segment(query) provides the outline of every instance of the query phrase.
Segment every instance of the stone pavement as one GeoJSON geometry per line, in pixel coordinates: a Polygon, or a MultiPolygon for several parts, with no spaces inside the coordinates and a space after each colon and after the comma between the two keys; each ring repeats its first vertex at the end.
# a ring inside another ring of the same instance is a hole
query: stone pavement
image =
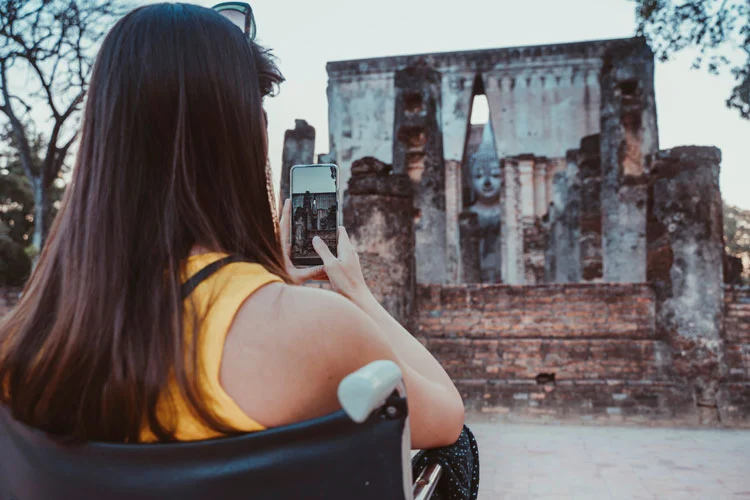
{"type": "Polygon", "coordinates": [[[712,500],[750,498],[750,430],[690,429],[682,428],[625,427],[495,423],[469,418],[469,423],[478,441],[481,461],[480,500],[501,499],[513,500],[528,499],[706,499],[712,500]]]}

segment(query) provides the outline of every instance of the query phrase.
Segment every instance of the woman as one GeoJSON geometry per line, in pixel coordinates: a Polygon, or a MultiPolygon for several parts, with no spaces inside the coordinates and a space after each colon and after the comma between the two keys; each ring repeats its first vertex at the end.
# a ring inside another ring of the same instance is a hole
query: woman
{"type": "Polygon", "coordinates": [[[286,204],[278,236],[266,188],[267,135],[262,100],[283,79],[265,49],[248,41],[236,26],[211,10],[183,4],[161,4],[141,8],[124,17],[105,38],[92,74],[76,166],[62,206],[36,268],[17,307],[0,326],[0,401],[11,409],[15,418],[38,429],[82,440],[141,442],[205,439],[293,423],[337,411],[336,386],[345,375],[376,359],[391,359],[401,366],[409,395],[413,447],[425,448],[451,444],[461,433],[464,414],[459,393],[437,361],[375,301],[364,281],[357,257],[343,228],[339,229],[338,259],[318,240],[315,244],[325,269],[296,270],[289,261],[290,208],[286,204]],[[230,254],[250,261],[227,264],[196,287],[184,301],[180,286],[200,270],[230,254]],[[326,275],[337,293],[298,286],[305,280],[326,275]]]}

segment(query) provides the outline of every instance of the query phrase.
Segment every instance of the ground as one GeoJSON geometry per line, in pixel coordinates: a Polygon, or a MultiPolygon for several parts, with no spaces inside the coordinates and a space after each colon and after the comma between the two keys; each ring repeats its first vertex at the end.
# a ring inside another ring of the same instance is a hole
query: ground
{"type": "Polygon", "coordinates": [[[501,499],[597,499],[726,499],[750,498],[750,430],[740,430],[549,425],[512,424],[469,420],[479,444],[481,463],[480,500],[501,499]]]}

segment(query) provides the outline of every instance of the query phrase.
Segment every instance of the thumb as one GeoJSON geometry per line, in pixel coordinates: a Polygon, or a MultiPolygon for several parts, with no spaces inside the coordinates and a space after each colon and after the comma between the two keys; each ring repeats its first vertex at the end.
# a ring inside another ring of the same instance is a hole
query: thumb
{"type": "Polygon", "coordinates": [[[325,243],[319,236],[315,236],[312,241],[313,246],[316,252],[321,258],[325,266],[329,266],[337,261],[337,259],[332,253],[328,247],[325,243]]]}

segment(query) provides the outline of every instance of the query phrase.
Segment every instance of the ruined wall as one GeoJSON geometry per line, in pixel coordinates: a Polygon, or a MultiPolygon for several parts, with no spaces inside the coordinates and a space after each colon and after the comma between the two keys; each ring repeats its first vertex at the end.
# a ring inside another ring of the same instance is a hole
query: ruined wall
{"type": "Polygon", "coordinates": [[[576,283],[581,281],[581,178],[578,163],[580,154],[578,150],[569,150],[566,154],[567,170],[555,174],[553,182],[553,194],[551,207],[547,216],[548,236],[544,242],[546,249],[546,271],[545,281],[552,283],[576,283]]]}
{"type": "Polygon", "coordinates": [[[607,49],[600,79],[602,91],[601,106],[601,130],[600,143],[602,180],[601,195],[603,249],[603,279],[609,282],[644,282],[646,278],[646,204],[650,155],[658,151],[658,137],[654,88],[654,55],[644,40],[636,40],[631,43],[617,44],[607,49]]]}
{"type": "Polygon", "coordinates": [[[442,148],[442,136],[439,125],[441,102],[440,88],[441,80],[440,73],[422,62],[395,72],[394,84],[396,91],[393,154],[393,168],[395,173],[408,175],[412,182],[414,197],[415,218],[414,222],[416,270],[417,281],[421,283],[442,283],[446,281],[446,219],[445,200],[446,182],[442,148]]]}
{"type": "Polygon", "coordinates": [[[406,327],[411,329],[414,307],[415,262],[414,201],[412,183],[406,174],[393,172],[392,167],[371,157],[365,157],[354,162],[348,186],[349,195],[345,202],[344,223],[347,228],[353,245],[358,254],[365,279],[373,294],[391,315],[406,327]]]}
{"type": "Polygon", "coordinates": [[[654,155],[648,194],[649,201],[648,254],[648,279],[656,292],[657,332],[669,341],[675,354],[675,373],[688,382],[696,405],[706,423],[718,422],[717,395],[725,370],[722,334],[722,317],[724,312],[722,258],[724,253],[721,192],[719,188],[720,150],[708,147],[677,147],[654,155]]]}
{"type": "Polygon", "coordinates": [[[724,322],[725,360],[727,368],[726,379],[722,382],[718,398],[721,421],[728,424],[750,424],[750,287],[730,286],[725,288],[724,294],[725,301],[724,322]]]}
{"type": "Polygon", "coordinates": [[[392,164],[395,92],[393,82],[393,70],[386,72],[367,72],[367,65],[352,64],[344,66],[338,63],[328,63],[329,80],[327,91],[328,99],[329,159],[340,167],[340,181],[343,186],[347,185],[353,161],[359,158],[370,156],[388,164],[392,164]]]}
{"type": "Polygon", "coordinates": [[[673,419],[691,411],[691,400],[682,386],[670,377],[671,357],[668,345],[656,335],[654,294],[647,285],[566,284],[516,287],[499,285],[417,286],[418,337],[441,362],[461,390],[468,408],[484,412],[611,420],[627,417],[646,419],[673,419]]]}
{"type": "MultiPolygon", "coordinates": [[[[581,137],[598,132],[600,97],[598,77],[604,52],[611,45],[619,41],[601,41],[390,57],[333,62],[327,64],[329,111],[330,149],[342,170],[342,181],[347,182],[352,161],[363,156],[373,156],[387,163],[392,163],[395,90],[394,72],[424,59],[442,74],[442,100],[441,126],[445,137],[444,154],[447,176],[460,176],[472,99],[476,89],[475,80],[479,76],[487,96],[496,138],[498,158],[528,153],[552,157],[562,157],[567,149],[575,148],[581,137]]],[[[460,207],[459,193],[451,192],[447,203],[460,207]]],[[[457,220],[449,228],[449,234],[457,235],[457,220]]]]}
{"type": "Polygon", "coordinates": [[[554,178],[566,169],[565,159],[561,158],[549,158],[532,155],[519,155],[504,158],[502,162],[503,180],[500,199],[501,207],[501,245],[502,283],[518,285],[525,284],[531,285],[545,282],[548,271],[546,262],[550,256],[550,249],[548,243],[548,234],[551,228],[544,222],[548,217],[548,208],[554,197],[554,178]]]}
{"type": "Polygon", "coordinates": [[[587,281],[601,280],[603,273],[602,250],[601,183],[600,144],[600,136],[596,134],[582,139],[580,144],[578,162],[581,190],[581,252],[582,280],[587,281]]]}
{"type": "Polygon", "coordinates": [[[295,122],[295,128],[290,130],[285,131],[282,156],[282,168],[280,180],[280,201],[282,208],[286,199],[290,198],[290,171],[292,166],[299,164],[312,164],[314,161],[315,137],[315,129],[304,120],[298,119],[295,122]]]}

